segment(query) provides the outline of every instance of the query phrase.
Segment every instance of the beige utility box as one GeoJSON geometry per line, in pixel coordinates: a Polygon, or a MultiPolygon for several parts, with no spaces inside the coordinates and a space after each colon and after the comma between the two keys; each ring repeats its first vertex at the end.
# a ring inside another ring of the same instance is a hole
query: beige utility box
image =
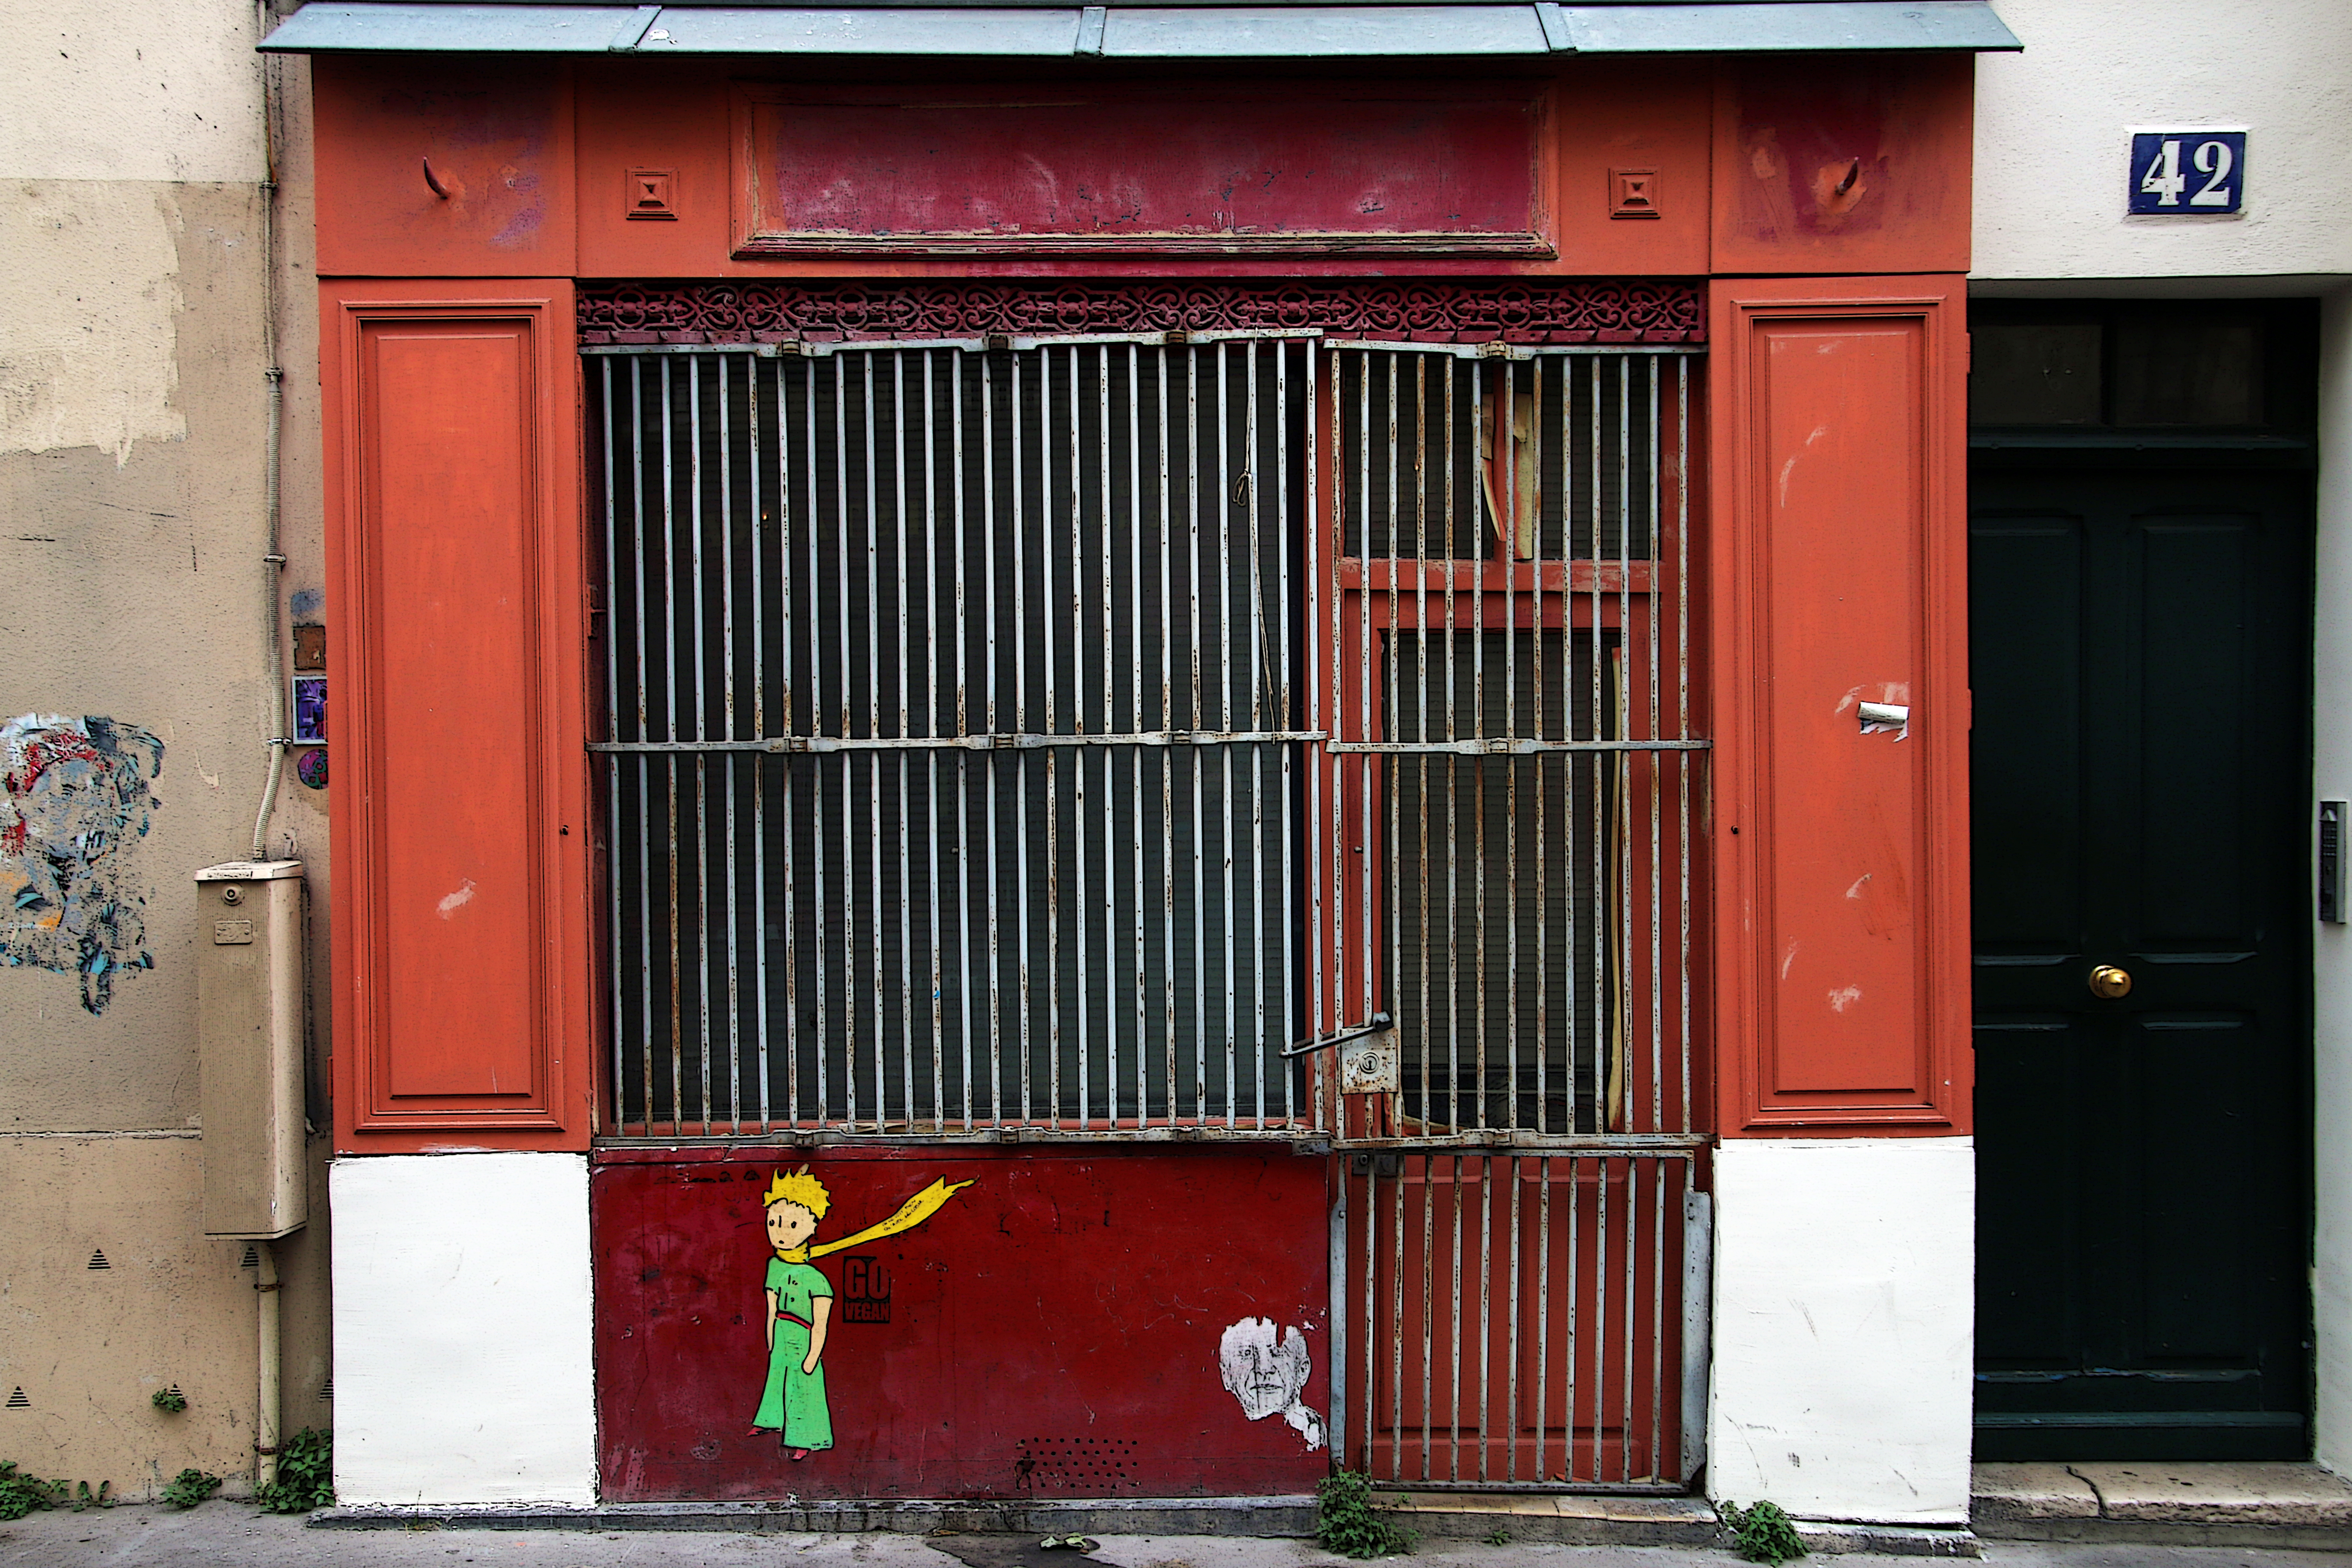
{"type": "Polygon", "coordinates": [[[198,903],[196,954],[206,1234],[217,1237],[272,1239],[300,1228],[306,1220],[303,1025],[303,863],[289,861],[226,862],[196,872],[198,903]]]}

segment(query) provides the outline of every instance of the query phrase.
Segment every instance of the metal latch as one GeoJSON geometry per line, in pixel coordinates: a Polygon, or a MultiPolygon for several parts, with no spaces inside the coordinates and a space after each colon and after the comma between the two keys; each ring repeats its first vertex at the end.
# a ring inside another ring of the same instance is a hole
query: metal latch
{"type": "Polygon", "coordinates": [[[1384,1012],[1374,1014],[1368,1023],[1312,1038],[1284,1049],[1285,1059],[1301,1057],[1327,1048],[1339,1047],[1339,1090],[1345,1094],[1402,1093],[1401,1057],[1393,1017],[1384,1012]]]}

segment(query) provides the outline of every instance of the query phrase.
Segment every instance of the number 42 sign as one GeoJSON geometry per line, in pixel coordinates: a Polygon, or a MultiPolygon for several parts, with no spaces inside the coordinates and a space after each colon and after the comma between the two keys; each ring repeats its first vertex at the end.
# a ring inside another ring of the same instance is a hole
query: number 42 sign
{"type": "Polygon", "coordinates": [[[2235,214],[2242,210],[2247,132],[2243,131],[2141,131],[2133,133],[2129,165],[2128,210],[2133,215],[2172,216],[2204,216],[2235,214]]]}

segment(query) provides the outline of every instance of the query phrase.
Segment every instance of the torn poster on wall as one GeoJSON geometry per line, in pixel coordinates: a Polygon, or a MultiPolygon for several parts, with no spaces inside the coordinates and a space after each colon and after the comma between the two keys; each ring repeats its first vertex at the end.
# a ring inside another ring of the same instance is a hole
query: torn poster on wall
{"type": "Polygon", "coordinates": [[[143,899],[127,881],[126,850],[149,830],[152,811],[161,805],[148,788],[161,770],[163,744],[149,731],[105,718],[27,714],[0,723],[0,963],[77,974],[82,1008],[95,1016],[108,1006],[119,971],[153,967],[145,942],[143,899]]]}
{"type": "Polygon", "coordinates": [[[1218,1360],[1223,1384],[1234,1395],[1247,1419],[1255,1422],[1277,1414],[1304,1437],[1308,1452],[1320,1450],[1326,1439],[1324,1420],[1303,1402],[1302,1393],[1312,1373],[1312,1357],[1301,1327],[1279,1328],[1272,1318],[1246,1317],[1225,1328],[1220,1339],[1218,1360]]]}

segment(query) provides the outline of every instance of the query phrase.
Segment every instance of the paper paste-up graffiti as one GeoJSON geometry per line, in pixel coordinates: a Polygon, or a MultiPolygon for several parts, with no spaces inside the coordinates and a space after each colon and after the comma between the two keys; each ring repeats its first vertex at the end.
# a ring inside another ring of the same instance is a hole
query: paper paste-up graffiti
{"type": "Polygon", "coordinates": [[[791,1173],[777,1173],[765,1196],[766,1231],[774,1252],[765,1275],[768,1370],[753,1424],[754,1430],[777,1430],[784,1450],[794,1462],[835,1445],[823,1362],[835,1292],[825,1275],[811,1266],[813,1259],[920,1226],[971,1181],[950,1184],[937,1179],[887,1218],[844,1238],[812,1246],[811,1237],[832,1205],[827,1188],[804,1167],[791,1173]]]}
{"type": "Polygon", "coordinates": [[[0,963],[77,974],[83,1010],[100,1015],[111,1000],[115,977],[121,971],[153,967],[145,942],[143,898],[128,884],[124,852],[149,830],[152,811],[161,805],[148,786],[160,773],[163,743],[138,727],[95,716],[78,718],[28,714],[0,723],[0,963]]]}
{"type": "Polygon", "coordinates": [[[1223,1331],[1217,1355],[1222,1380],[1239,1403],[1246,1418],[1254,1423],[1277,1414],[1305,1438],[1307,1451],[1320,1450],[1325,1441],[1325,1425],[1321,1416],[1306,1405],[1300,1396],[1312,1371],[1312,1358],[1302,1330],[1295,1325],[1279,1331],[1272,1318],[1243,1318],[1223,1331]]]}

